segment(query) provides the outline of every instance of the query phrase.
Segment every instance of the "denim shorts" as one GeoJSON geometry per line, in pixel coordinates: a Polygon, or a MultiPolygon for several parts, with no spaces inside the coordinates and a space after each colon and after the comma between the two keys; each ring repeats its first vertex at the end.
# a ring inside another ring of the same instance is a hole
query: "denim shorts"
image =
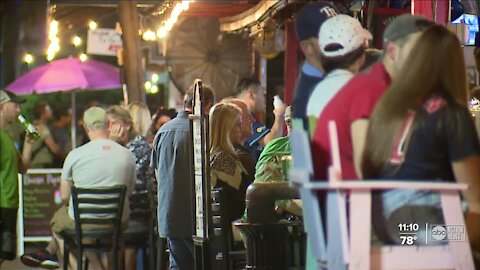
{"type": "Polygon", "coordinates": [[[374,192],[372,198],[372,218],[373,228],[376,234],[384,244],[401,244],[399,224],[418,224],[418,231],[415,231],[417,238],[414,244],[421,245],[426,243],[428,229],[425,224],[444,224],[440,195],[436,192],[424,190],[397,189],[379,192],[374,192]]]}

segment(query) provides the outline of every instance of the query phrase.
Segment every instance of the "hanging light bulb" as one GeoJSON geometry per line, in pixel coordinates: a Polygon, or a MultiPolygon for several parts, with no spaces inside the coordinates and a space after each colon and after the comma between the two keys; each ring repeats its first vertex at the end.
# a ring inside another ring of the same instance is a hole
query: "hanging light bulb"
{"type": "Polygon", "coordinates": [[[156,40],[156,37],[155,32],[151,31],[153,30],[148,30],[146,31],[142,34],[142,36],[143,40],[148,41],[152,41],[156,40]]]}
{"type": "Polygon", "coordinates": [[[93,20],[92,19],[89,23],[89,29],[93,31],[93,30],[97,29],[97,23],[93,20]]]}
{"type": "Polygon", "coordinates": [[[80,61],[85,62],[88,58],[87,54],[83,53],[79,56],[80,61]]]}
{"type": "Polygon", "coordinates": [[[72,42],[76,48],[77,47],[80,46],[82,42],[82,40],[79,36],[75,36],[72,41],[72,42]]]}
{"type": "Polygon", "coordinates": [[[24,57],[24,62],[28,64],[29,64],[33,62],[33,57],[30,53],[26,53],[24,57]]]}
{"type": "Polygon", "coordinates": [[[144,87],[145,85],[145,89],[148,90],[146,91],[151,90],[152,86],[152,83],[150,81],[146,81],[144,87]]]}
{"type": "Polygon", "coordinates": [[[159,77],[158,74],[154,73],[151,77],[151,81],[154,83],[157,83],[159,81],[159,77]]]}

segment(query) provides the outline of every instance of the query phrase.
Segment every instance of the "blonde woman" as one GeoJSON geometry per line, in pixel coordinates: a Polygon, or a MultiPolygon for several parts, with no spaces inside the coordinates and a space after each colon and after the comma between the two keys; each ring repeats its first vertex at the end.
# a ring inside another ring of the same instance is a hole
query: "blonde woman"
{"type": "Polygon", "coordinates": [[[237,106],[227,103],[219,103],[212,107],[210,111],[210,155],[211,177],[211,183],[212,187],[221,187],[226,194],[225,197],[229,200],[228,204],[230,208],[228,212],[228,220],[231,222],[242,217],[245,207],[245,195],[248,184],[247,175],[240,161],[235,154],[233,142],[238,141],[241,134],[241,126],[242,122],[241,115],[241,111],[237,106]]]}
{"type": "MultiPolygon", "coordinates": [[[[149,165],[151,149],[143,134],[138,133],[147,131],[151,123],[144,124],[146,113],[139,110],[135,113],[135,118],[133,119],[129,112],[121,106],[115,105],[106,110],[109,124],[110,138],[127,147],[134,155],[136,163],[137,180],[136,189],[144,189],[146,183],[153,181],[154,177],[153,171],[150,169],[149,165]]],[[[147,114],[147,119],[150,119],[147,114]]]]}
{"type": "MultiPolygon", "coordinates": [[[[138,103],[133,103],[129,105],[130,112],[118,105],[106,109],[109,124],[110,138],[125,146],[132,152],[135,160],[137,181],[135,185],[134,194],[145,190],[147,184],[153,183],[154,177],[153,171],[149,166],[151,149],[144,136],[151,123],[149,122],[150,116],[148,109],[144,104],[138,103]]],[[[126,264],[126,269],[136,269],[136,259],[135,250],[129,248],[125,250],[126,264]]],[[[129,222],[129,228],[135,228],[144,226],[146,220],[135,218],[131,218],[129,222]]],[[[130,207],[131,215],[136,209],[130,207]]]]}
{"type": "Polygon", "coordinates": [[[128,110],[130,114],[133,121],[133,131],[137,134],[141,136],[146,137],[147,134],[150,127],[152,123],[151,116],[150,112],[148,108],[145,104],[138,102],[133,102],[128,105],[128,110]]]}

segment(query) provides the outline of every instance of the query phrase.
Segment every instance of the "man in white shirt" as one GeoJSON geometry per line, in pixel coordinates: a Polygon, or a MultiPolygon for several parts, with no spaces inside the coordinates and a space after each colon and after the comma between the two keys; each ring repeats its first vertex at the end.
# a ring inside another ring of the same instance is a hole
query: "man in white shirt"
{"type": "Polygon", "coordinates": [[[309,99],[307,107],[307,116],[309,119],[309,129],[312,133],[314,130],[311,119],[317,119],[323,109],[332,97],[357,73],[364,62],[365,58],[365,50],[368,45],[368,40],[372,39],[371,33],[367,30],[363,28],[358,20],[350,16],[341,14],[330,18],[324,23],[320,29],[318,38],[323,66],[328,75],[315,87],[309,99]]]}

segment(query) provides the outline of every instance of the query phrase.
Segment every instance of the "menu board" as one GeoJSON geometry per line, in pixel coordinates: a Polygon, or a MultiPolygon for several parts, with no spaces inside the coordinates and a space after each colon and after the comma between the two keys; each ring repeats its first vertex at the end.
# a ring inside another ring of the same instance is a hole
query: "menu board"
{"type": "Polygon", "coordinates": [[[22,197],[23,231],[25,239],[40,237],[46,237],[51,236],[50,220],[55,212],[61,206],[61,199],[59,190],[61,170],[59,169],[39,169],[37,170],[29,170],[26,175],[22,179],[22,197]]]}

